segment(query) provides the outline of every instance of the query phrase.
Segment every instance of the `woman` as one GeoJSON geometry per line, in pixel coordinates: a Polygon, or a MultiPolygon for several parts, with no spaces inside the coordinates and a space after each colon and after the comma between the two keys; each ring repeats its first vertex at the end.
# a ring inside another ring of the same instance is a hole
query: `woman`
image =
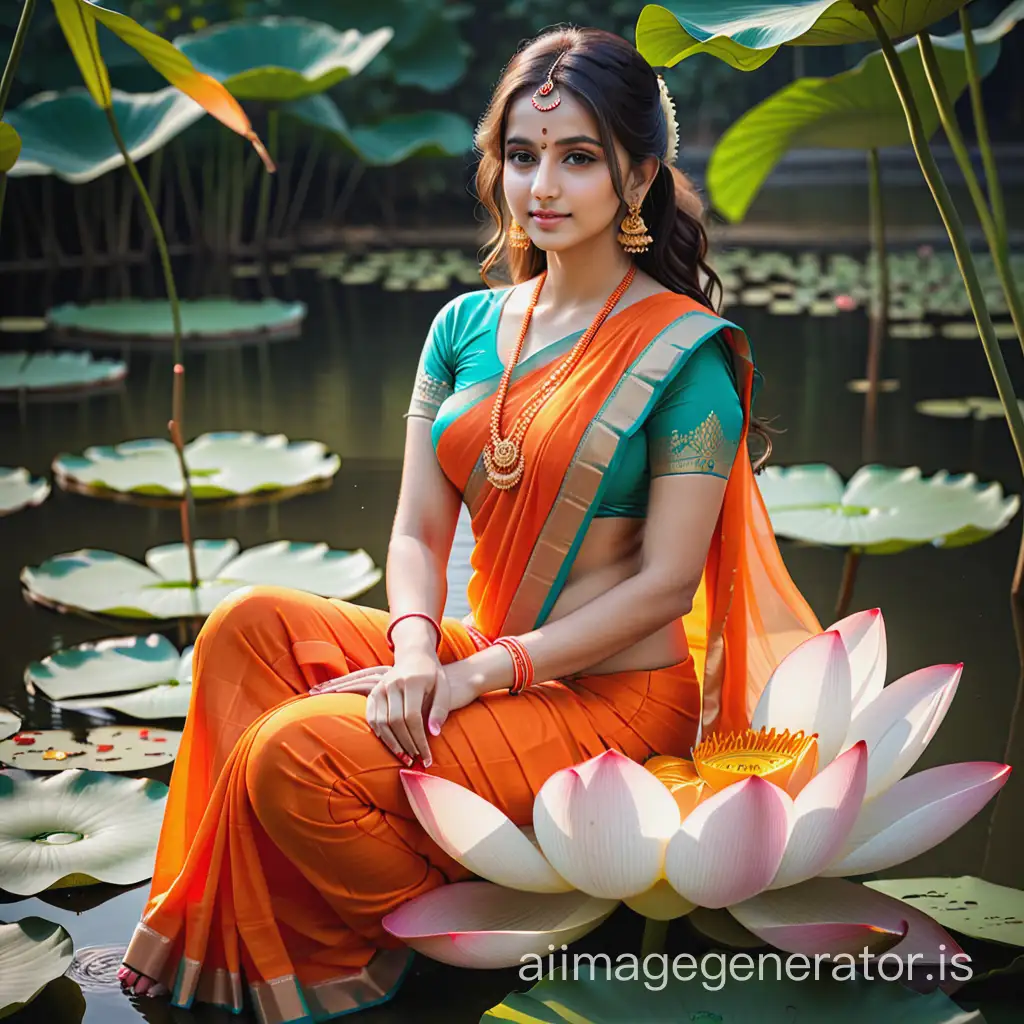
{"type": "Polygon", "coordinates": [[[463,294],[439,311],[426,342],[409,411],[402,484],[386,566],[390,613],[284,590],[255,588],[227,600],[208,619],[195,648],[193,699],[171,785],[149,903],[124,960],[123,984],[139,993],[170,986],[177,1006],[198,999],[240,1009],[246,983],[263,1022],[323,1020],[391,997],[409,961],[380,920],[406,900],[467,875],[424,834],[405,799],[399,770],[413,764],[473,788],[518,822],[530,822],[534,795],[550,773],[614,747],[634,759],[689,751],[701,729],[739,727],[778,660],[819,626],[785,571],[754,481],[746,444],[755,372],[744,335],[714,314],[702,278],[714,284],[696,198],[674,168],[676,129],[671,103],[650,66],[623,39],[591,29],[545,33],[510,62],[479,128],[478,193],[498,227],[483,273],[505,256],[515,286],[463,294]],[[446,566],[461,502],[471,511],[474,540],[468,621],[438,620],[446,598],[446,566]]]}

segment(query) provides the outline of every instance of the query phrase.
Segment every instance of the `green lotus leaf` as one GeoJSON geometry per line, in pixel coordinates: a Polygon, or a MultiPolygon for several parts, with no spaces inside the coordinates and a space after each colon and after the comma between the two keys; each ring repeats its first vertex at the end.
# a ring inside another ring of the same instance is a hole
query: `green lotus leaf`
{"type": "MultiPolygon", "coordinates": [[[[920,401],[915,404],[915,410],[922,415],[939,418],[965,419],[970,418],[981,421],[991,419],[1005,418],[1005,410],[1000,399],[996,397],[972,396],[963,398],[941,399],[929,399],[920,401]]],[[[1024,414],[1024,400],[1017,401],[1024,414]]]]}
{"type": "MultiPolygon", "coordinates": [[[[181,301],[182,332],[186,340],[234,339],[295,334],[306,313],[306,305],[300,302],[288,303],[273,299],[258,301],[239,301],[228,299],[203,299],[181,301]]],[[[46,314],[50,328],[98,338],[133,339],[171,339],[172,322],[169,304],[162,300],[111,300],[82,305],[71,303],[52,308],[46,314]]]]}
{"type": "MultiPolygon", "coordinates": [[[[28,771],[61,771],[72,767],[96,771],[97,773],[138,771],[161,766],[175,760],[182,733],[173,730],[117,725],[99,727],[89,730],[81,741],[69,730],[22,730],[13,737],[0,742],[0,763],[28,771]]],[[[61,839],[54,842],[74,841],[61,839]]]]}
{"type": "MultiPolygon", "coordinates": [[[[725,132],[710,155],[707,176],[708,191],[716,208],[730,221],[740,221],[773,168],[786,152],[795,147],[869,150],[910,143],[906,118],[881,51],[874,51],[852,69],[828,78],[804,78],[793,82],[748,111],[725,132]]],[[[919,107],[926,135],[931,136],[939,127],[939,115],[928,85],[917,40],[911,39],[896,47],[919,107]]],[[[962,35],[933,38],[941,74],[954,103],[968,85],[962,35]]],[[[979,72],[984,77],[995,68],[999,54],[998,37],[978,45],[979,72]]],[[[1003,18],[1004,32],[1012,26],[1014,20],[1003,18]]],[[[1012,5],[1024,12],[1024,0],[1012,5]]]]}
{"type": "Polygon", "coordinates": [[[827,966],[811,980],[794,980],[780,971],[777,976],[769,964],[764,976],[753,976],[754,960],[735,966],[745,974],[733,978],[723,967],[721,975],[701,980],[697,958],[683,959],[662,974],[659,969],[637,968],[612,957],[610,968],[605,972],[602,954],[586,962],[574,980],[552,977],[540,981],[526,992],[513,992],[481,1017],[481,1024],[515,1021],[519,1024],[617,1024],[624,1021],[684,1021],[702,1024],[790,1024],[795,1021],[861,1024],[865,1021],[899,1021],[903,1024],[965,1024],[967,1016],[943,991],[923,995],[898,985],[860,978],[845,980],[851,972],[837,966],[839,973],[833,977],[827,966]]]}
{"type": "MultiPolygon", "coordinates": [[[[193,494],[197,500],[215,500],[306,487],[332,478],[340,467],[340,459],[318,441],[291,442],[283,435],[263,435],[250,432],[225,431],[202,435],[185,445],[185,460],[191,472],[193,494]]],[[[82,455],[59,455],[53,462],[53,471],[61,486],[87,490],[93,493],[181,496],[183,485],[177,454],[170,440],[153,438],[125,442],[114,446],[88,447],[82,455]]]]}
{"type": "Polygon", "coordinates": [[[30,599],[59,609],[135,619],[167,620],[208,615],[220,600],[245,586],[262,584],[292,587],[328,597],[352,599],[366,592],[382,578],[382,572],[364,550],[340,551],[321,544],[275,541],[240,552],[237,540],[195,540],[195,553],[200,586],[195,590],[190,586],[187,551],[182,543],[159,546],[146,552],[145,565],[113,552],[90,549],[55,556],[39,566],[23,568],[21,578],[30,599]]]}
{"type": "Polygon", "coordinates": [[[136,718],[151,719],[186,716],[191,698],[192,647],[188,648],[181,654],[167,638],[159,634],[144,636],[119,637],[60,650],[28,665],[25,671],[25,682],[30,691],[42,693],[58,707],[76,710],[111,709],[136,718]]]}
{"type": "Polygon", "coordinates": [[[37,917],[29,917],[13,924],[0,924],[0,1018],[9,1016],[34,999],[49,982],[63,975],[73,960],[73,942],[68,932],[61,926],[37,917]]]}
{"type": "Polygon", "coordinates": [[[194,34],[179,37],[173,42],[192,62],[196,68],[224,84],[237,99],[285,102],[320,93],[341,81],[360,72],[391,41],[391,28],[381,28],[365,35],[353,29],[340,33],[328,25],[299,18],[270,17],[221,23],[194,34]]]}
{"type": "Polygon", "coordinates": [[[443,111],[424,111],[413,114],[396,115],[372,126],[350,126],[339,108],[330,97],[319,95],[289,104],[284,109],[299,120],[328,132],[350,149],[366,164],[378,166],[394,165],[412,156],[452,156],[467,152],[473,146],[473,130],[469,122],[459,114],[443,111]]]}
{"type": "MultiPolygon", "coordinates": [[[[43,779],[18,771],[0,774],[0,889],[26,897],[49,889],[106,882],[118,885],[133,885],[151,876],[168,786],[151,779],[128,779],[101,771],[64,770],[43,779]]],[[[121,733],[138,732],[120,727],[121,733]]]]}
{"type": "Polygon", "coordinates": [[[404,86],[414,86],[436,93],[444,92],[456,84],[465,74],[467,67],[466,51],[456,25],[450,21],[436,17],[409,46],[385,54],[391,61],[395,83],[404,86]]]}
{"type": "Polygon", "coordinates": [[[973,876],[873,880],[865,882],[866,886],[900,900],[922,911],[947,928],[976,938],[1024,948],[1024,891],[994,884],[973,876]]]}
{"type": "Polygon", "coordinates": [[[0,394],[26,392],[59,393],[108,386],[122,380],[127,374],[127,364],[118,360],[94,359],[89,353],[67,352],[42,352],[34,354],[23,351],[0,353],[0,394]]]}
{"type": "Polygon", "coordinates": [[[0,468],[0,517],[27,507],[41,504],[50,494],[50,485],[45,479],[32,477],[28,470],[21,468],[12,469],[0,468]]]}
{"type": "Polygon", "coordinates": [[[845,485],[837,472],[827,465],[799,465],[788,467],[768,467],[757,478],[776,535],[813,544],[853,548],[869,554],[892,554],[926,543],[938,547],[956,547],[982,540],[1007,526],[1020,508],[1020,496],[1005,496],[999,483],[981,485],[974,473],[954,476],[942,470],[925,480],[919,468],[896,469],[875,465],[861,467],[845,485]]]}
{"type": "MultiPolygon", "coordinates": [[[[51,174],[75,184],[91,181],[125,163],[113,139],[104,112],[97,106],[84,88],[76,87],[61,93],[45,92],[31,98],[7,115],[21,135],[23,144],[20,157],[10,172],[12,177],[51,174]]],[[[173,86],[154,93],[134,94],[113,90],[112,104],[120,129],[133,160],[139,160],[161,148],[204,115],[201,107],[173,86]]]]}
{"type": "MultiPolygon", "coordinates": [[[[636,26],[636,44],[639,51],[653,66],[672,66],[697,52],[708,52],[740,70],[751,71],[764,64],[782,44],[821,46],[873,41],[877,38],[870,22],[854,0],[767,0],[717,0],[712,4],[702,0],[674,0],[670,3],[644,6],[636,26]]],[[[916,34],[964,6],[969,0],[879,0],[873,7],[890,38],[902,38],[916,34]]]]}
{"type": "Polygon", "coordinates": [[[15,164],[18,159],[22,144],[19,134],[13,125],[6,122],[0,122],[0,175],[9,172],[15,164]]]}

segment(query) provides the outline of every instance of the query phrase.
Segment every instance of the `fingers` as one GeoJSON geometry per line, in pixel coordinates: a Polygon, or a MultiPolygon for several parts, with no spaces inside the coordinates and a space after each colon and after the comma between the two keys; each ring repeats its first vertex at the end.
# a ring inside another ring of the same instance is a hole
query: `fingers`
{"type": "Polygon", "coordinates": [[[420,756],[420,752],[411,734],[406,717],[406,706],[405,687],[388,686],[387,694],[388,723],[399,742],[403,751],[412,759],[420,756]]]}
{"type": "Polygon", "coordinates": [[[451,705],[451,689],[443,670],[438,672],[438,679],[433,694],[428,720],[429,732],[435,736],[439,735],[442,727],[448,716],[451,705]]]}
{"type": "Polygon", "coordinates": [[[388,723],[387,697],[383,687],[378,684],[368,697],[366,712],[367,721],[372,730],[391,752],[407,766],[411,766],[412,758],[405,752],[388,723]]]}
{"type": "Polygon", "coordinates": [[[374,676],[369,678],[354,680],[330,680],[311,688],[308,692],[310,696],[331,693],[352,693],[368,695],[379,682],[379,677],[374,676]]]}
{"type": "Polygon", "coordinates": [[[421,758],[424,768],[430,767],[432,759],[424,725],[423,706],[423,691],[407,689],[404,694],[404,720],[409,732],[417,754],[421,758]]]}

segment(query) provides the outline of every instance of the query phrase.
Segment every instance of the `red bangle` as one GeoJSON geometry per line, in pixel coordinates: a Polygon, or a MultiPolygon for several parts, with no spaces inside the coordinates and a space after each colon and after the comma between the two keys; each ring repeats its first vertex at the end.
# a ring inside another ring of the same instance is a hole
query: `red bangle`
{"type": "Polygon", "coordinates": [[[441,627],[432,617],[425,613],[417,612],[413,612],[403,614],[395,618],[389,625],[386,635],[386,641],[388,646],[391,651],[395,651],[395,646],[392,640],[392,632],[395,626],[400,622],[405,619],[416,617],[425,619],[433,625],[437,635],[437,643],[436,648],[439,652],[443,636],[441,627]]]}
{"type": "Polygon", "coordinates": [[[514,695],[521,693],[525,688],[532,684],[534,677],[534,667],[529,653],[523,644],[518,638],[510,636],[505,636],[495,639],[494,645],[501,646],[507,650],[512,658],[514,669],[514,681],[508,692],[514,695]]]}
{"type": "Polygon", "coordinates": [[[491,646],[491,642],[481,631],[470,625],[464,627],[476,646],[479,652],[491,646]]]}

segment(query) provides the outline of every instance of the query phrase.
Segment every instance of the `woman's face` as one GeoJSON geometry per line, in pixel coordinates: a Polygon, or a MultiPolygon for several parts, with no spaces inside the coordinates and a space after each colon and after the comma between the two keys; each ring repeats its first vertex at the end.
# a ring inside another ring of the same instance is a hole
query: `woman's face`
{"type": "Polygon", "coordinates": [[[610,230],[621,218],[621,204],[613,185],[607,157],[618,161],[628,199],[642,198],[629,190],[637,186],[633,175],[627,176],[628,155],[617,141],[614,153],[606,155],[600,140],[599,126],[587,107],[566,88],[561,87],[561,103],[553,110],[543,113],[533,107],[529,94],[523,95],[510,107],[506,130],[503,183],[506,200],[514,218],[526,231],[535,245],[548,252],[565,251],[610,230]]]}

